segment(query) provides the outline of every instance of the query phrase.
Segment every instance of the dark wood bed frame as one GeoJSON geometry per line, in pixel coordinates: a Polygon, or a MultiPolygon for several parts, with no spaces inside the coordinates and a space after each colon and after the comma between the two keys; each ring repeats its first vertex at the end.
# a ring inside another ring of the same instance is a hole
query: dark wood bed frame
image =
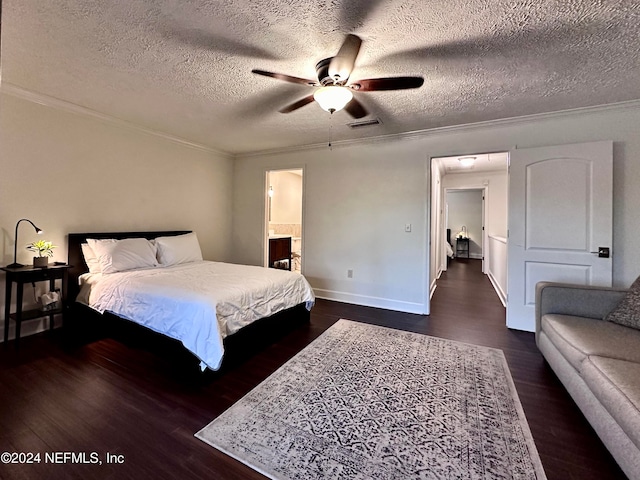
{"type": "MultiPolygon", "coordinates": [[[[68,234],[68,249],[69,277],[67,293],[68,317],[71,322],[70,328],[84,332],[80,334],[83,340],[87,338],[87,323],[103,325],[98,336],[104,336],[104,326],[110,323],[117,323],[130,331],[135,330],[137,335],[145,335],[151,338],[162,337],[180,348],[184,352],[188,352],[179,341],[154,332],[145,327],[107,312],[103,315],[75,301],[79,291],[79,276],[89,271],[84,258],[81,245],[86,242],[88,238],[99,239],[107,239],[144,238],[151,239],[163,236],[173,236],[191,233],[187,230],[173,231],[113,232],[73,233],[68,234]]],[[[251,351],[253,347],[260,348],[265,341],[273,341],[277,339],[278,329],[274,329],[274,325],[282,325],[285,330],[289,330],[291,326],[310,321],[310,313],[303,303],[252,323],[225,339],[225,358],[223,362],[223,367],[227,361],[227,357],[237,358],[239,354],[235,350],[244,352],[251,351]]],[[[89,338],[95,339],[97,330],[90,328],[89,338]]],[[[197,358],[189,352],[190,357],[197,358]]],[[[111,329],[107,328],[107,336],[111,329]]]]}

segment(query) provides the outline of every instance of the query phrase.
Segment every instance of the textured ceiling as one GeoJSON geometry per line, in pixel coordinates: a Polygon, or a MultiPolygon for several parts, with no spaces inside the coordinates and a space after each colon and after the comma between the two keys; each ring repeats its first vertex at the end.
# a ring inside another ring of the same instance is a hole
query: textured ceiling
{"type": "Polygon", "coordinates": [[[2,4],[2,85],[58,99],[151,129],[232,153],[256,151],[375,136],[545,112],[640,99],[640,7],[638,1],[522,0],[315,0],[154,0],[4,0],[2,4]],[[364,42],[351,79],[404,75],[423,75],[426,84],[418,90],[355,93],[359,100],[382,125],[352,129],[345,125],[353,121],[344,110],[331,116],[314,103],[286,115],[276,110],[313,92],[312,87],[290,84],[250,73],[254,68],[314,79],[316,61],[335,55],[347,33],[359,35],[364,42]]]}

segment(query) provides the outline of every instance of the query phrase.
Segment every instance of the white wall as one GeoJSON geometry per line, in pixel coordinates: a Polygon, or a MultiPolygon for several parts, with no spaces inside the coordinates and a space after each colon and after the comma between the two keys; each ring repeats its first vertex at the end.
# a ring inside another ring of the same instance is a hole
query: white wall
{"type": "Polygon", "coordinates": [[[305,165],[304,178],[305,205],[303,230],[304,250],[304,273],[314,288],[318,296],[405,310],[421,310],[424,301],[426,276],[426,249],[427,161],[422,154],[416,155],[415,141],[365,144],[354,147],[338,147],[241,158],[236,159],[234,183],[234,227],[233,232],[234,262],[261,265],[263,244],[264,174],[266,170],[305,165]],[[413,225],[410,233],[405,232],[406,223],[413,225]],[[353,269],[353,278],[347,278],[347,269],[353,269]]]}
{"type": "Polygon", "coordinates": [[[507,293],[507,238],[490,235],[488,238],[488,245],[487,252],[488,261],[487,274],[494,288],[500,299],[502,304],[506,307],[507,293]]]}
{"type": "MultiPolygon", "coordinates": [[[[51,240],[57,247],[53,260],[66,261],[66,236],[69,232],[180,229],[193,229],[198,235],[204,255],[207,259],[228,260],[231,252],[230,245],[233,159],[210,150],[184,145],[175,141],[112,122],[42,105],[3,93],[0,97],[0,230],[1,265],[13,262],[14,232],[16,221],[23,217],[33,220],[45,233],[38,238],[30,225],[22,223],[19,230],[18,261],[27,264],[32,263],[32,255],[23,247],[36,238],[51,240]]],[[[0,290],[4,291],[4,274],[0,278],[0,290]]],[[[25,292],[25,298],[30,296],[30,287],[25,292]]]]}
{"type": "Polygon", "coordinates": [[[446,200],[448,208],[448,223],[447,228],[451,229],[452,242],[455,242],[455,238],[464,225],[469,241],[469,257],[481,259],[483,255],[483,233],[482,228],[483,202],[482,198],[483,194],[483,190],[471,189],[467,190],[448,191],[446,194],[446,200]]]}
{"type": "MultiPolygon", "coordinates": [[[[334,144],[333,148],[304,149],[238,157],[235,162],[234,185],[233,257],[235,261],[260,265],[263,251],[264,172],[269,169],[305,165],[305,275],[321,295],[364,304],[386,306],[408,311],[423,311],[427,295],[429,278],[427,274],[427,210],[429,202],[428,158],[510,150],[517,146],[521,148],[611,139],[614,143],[614,285],[627,287],[640,273],[640,227],[636,214],[640,199],[640,138],[637,134],[640,117],[639,104],[625,106],[586,110],[570,113],[537,116],[513,121],[504,121],[379,140],[366,143],[334,144]],[[404,233],[404,223],[412,223],[412,233],[404,233]],[[354,270],[354,279],[348,279],[345,272],[350,268],[354,270]]],[[[503,226],[492,227],[488,234],[506,236],[506,212],[503,226]]]]}

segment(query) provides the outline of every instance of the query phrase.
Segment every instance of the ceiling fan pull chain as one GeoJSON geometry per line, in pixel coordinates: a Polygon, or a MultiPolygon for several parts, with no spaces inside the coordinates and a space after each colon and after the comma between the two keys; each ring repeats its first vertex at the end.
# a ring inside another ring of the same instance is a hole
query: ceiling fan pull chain
{"type": "Polygon", "coordinates": [[[329,122],[329,141],[328,146],[330,150],[331,152],[332,150],[332,141],[333,127],[333,123],[332,121],[333,115],[330,115],[329,122]]]}

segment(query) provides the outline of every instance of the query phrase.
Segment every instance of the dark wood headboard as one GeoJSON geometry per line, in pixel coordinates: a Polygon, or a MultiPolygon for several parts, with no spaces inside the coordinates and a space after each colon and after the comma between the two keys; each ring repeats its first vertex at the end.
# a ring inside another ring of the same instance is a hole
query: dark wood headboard
{"type": "Polygon", "coordinates": [[[72,266],[69,270],[68,292],[67,296],[69,301],[73,302],[79,292],[78,279],[80,275],[88,272],[88,268],[85,262],[82,252],[81,244],[86,243],[87,238],[100,239],[146,238],[151,239],[162,236],[173,236],[192,233],[188,231],[158,231],[136,232],[105,232],[83,233],[72,233],[68,234],[68,264],[72,266]]]}

